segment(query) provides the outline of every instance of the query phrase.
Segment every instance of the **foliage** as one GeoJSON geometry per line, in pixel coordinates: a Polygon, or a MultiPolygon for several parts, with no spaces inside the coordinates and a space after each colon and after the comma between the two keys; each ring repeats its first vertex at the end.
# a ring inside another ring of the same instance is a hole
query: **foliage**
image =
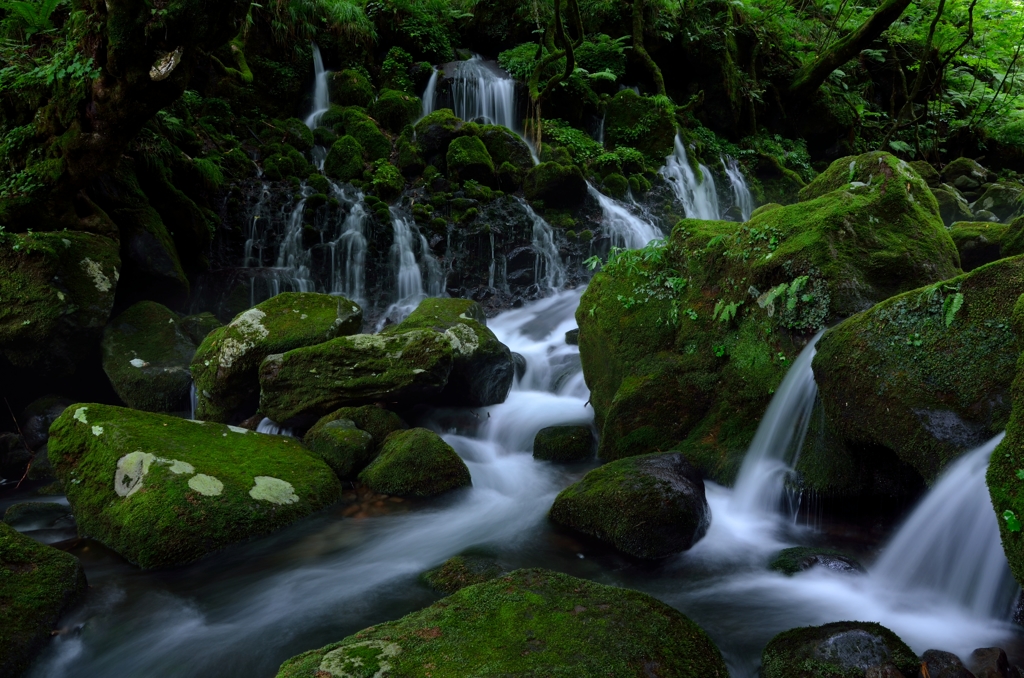
{"type": "Polygon", "coordinates": [[[264,4],[252,4],[248,25],[255,20],[254,11],[269,24],[273,38],[281,45],[294,43],[297,52],[306,42],[315,38],[320,31],[326,31],[352,42],[366,44],[373,42],[376,38],[375,28],[359,0],[272,0],[264,4]]]}
{"type": "Polygon", "coordinates": [[[602,154],[603,147],[586,133],[573,127],[568,123],[558,119],[542,121],[543,131],[543,138],[545,142],[557,144],[568,150],[573,160],[578,163],[583,163],[602,154]]]}

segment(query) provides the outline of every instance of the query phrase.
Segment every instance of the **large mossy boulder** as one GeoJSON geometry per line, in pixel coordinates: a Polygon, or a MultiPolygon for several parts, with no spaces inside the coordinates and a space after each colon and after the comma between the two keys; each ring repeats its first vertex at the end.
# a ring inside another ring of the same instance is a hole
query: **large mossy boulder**
{"type": "Polygon", "coordinates": [[[510,349],[499,341],[492,331],[487,328],[485,312],[480,304],[471,300],[454,298],[429,298],[423,300],[404,321],[384,331],[388,335],[398,335],[411,331],[430,330],[444,334],[451,341],[454,359],[451,372],[437,404],[473,407],[481,407],[499,404],[505,401],[515,376],[515,366],[510,349]]]}
{"type": "Polygon", "coordinates": [[[591,427],[584,425],[548,426],[540,430],[534,438],[533,455],[535,459],[564,463],[581,462],[592,458],[596,449],[596,441],[591,427]]]}
{"type": "Polygon", "coordinates": [[[581,357],[600,435],[599,456],[606,460],[676,448],[706,475],[723,484],[733,480],[762,415],[793,360],[816,330],[896,294],[958,275],[958,255],[925,183],[903,162],[885,153],[840,159],[808,188],[806,201],[757,212],[746,224],[685,220],[678,223],[667,241],[637,252],[620,254],[591,280],[577,311],[581,357]]]}
{"type": "Polygon", "coordinates": [[[364,168],[364,151],[362,146],[354,137],[347,135],[337,140],[330,148],[324,166],[324,173],[329,177],[342,182],[349,182],[362,176],[364,168]]]}
{"type": "MultiPolygon", "coordinates": [[[[863,678],[869,669],[891,666],[904,676],[916,676],[920,664],[915,653],[892,631],[874,622],[836,622],[820,626],[791,629],[774,637],[765,648],[762,655],[761,677],[766,678],[863,678]]],[[[877,675],[893,675],[881,673],[877,675]]]]}
{"type": "Polygon", "coordinates": [[[478,135],[483,142],[496,168],[507,162],[520,171],[531,169],[534,164],[531,152],[525,141],[509,129],[499,125],[481,125],[478,135]]]}
{"type": "Polygon", "coordinates": [[[323,294],[286,292],[278,295],[238,315],[229,324],[210,333],[199,347],[191,364],[191,372],[196,384],[197,398],[197,419],[224,422],[247,417],[255,412],[260,388],[258,373],[260,365],[267,356],[321,343],[333,338],[358,333],[362,323],[362,311],[357,304],[341,297],[323,294]]]}
{"type": "Polygon", "coordinates": [[[260,395],[260,412],[283,425],[307,426],[338,408],[384,402],[411,404],[436,398],[447,385],[454,360],[455,351],[452,336],[428,330],[415,330],[396,335],[357,335],[337,338],[323,343],[268,356],[259,369],[260,395]]]}
{"type": "Polygon", "coordinates": [[[466,587],[492,580],[508,572],[493,558],[481,555],[466,554],[452,557],[437,567],[422,574],[421,579],[434,589],[446,595],[450,595],[466,587]]]}
{"type": "Polygon", "coordinates": [[[973,159],[960,157],[947,164],[942,171],[942,176],[946,183],[950,184],[960,191],[972,191],[977,189],[983,184],[994,180],[995,176],[973,159]]]}
{"type": "Polygon", "coordinates": [[[7,524],[0,523],[0,676],[13,677],[22,675],[35,655],[45,646],[61,617],[84,598],[87,586],[84,570],[77,558],[19,533],[7,524]]]}
{"type": "Polygon", "coordinates": [[[415,128],[416,141],[427,163],[444,170],[449,144],[456,138],[469,134],[472,128],[465,130],[466,123],[456,116],[451,109],[444,108],[436,110],[416,123],[415,128]]]}
{"type": "Polygon", "coordinates": [[[331,74],[328,81],[331,102],[341,106],[357,106],[365,108],[370,106],[375,96],[374,88],[365,75],[356,70],[347,69],[331,74]]]}
{"type": "Polygon", "coordinates": [[[447,168],[451,177],[459,181],[473,180],[485,185],[493,185],[495,167],[489,152],[481,139],[474,136],[466,136],[454,139],[449,145],[446,155],[447,168]]]}
{"type": "Polygon", "coordinates": [[[313,433],[319,427],[340,419],[345,419],[353,422],[357,428],[370,434],[373,438],[374,450],[378,451],[389,434],[396,431],[404,430],[409,427],[398,414],[379,406],[373,405],[365,405],[357,407],[343,407],[321,418],[306,434],[313,433]]]}
{"type": "Polygon", "coordinates": [[[303,441],[309,449],[326,462],[341,480],[354,480],[358,475],[373,459],[376,452],[372,435],[357,427],[353,421],[348,419],[335,419],[315,426],[305,435],[303,441]]]}
{"type": "Polygon", "coordinates": [[[610,675],[619,678],[669,676],[680,678],[727,678],[728,671],[718,649],[703,630],[678,611],[644,593],[599,584],[547,570],[519,570],[487,582],[467,587],[423,610],[394,621],[370,627],[336,643],[294,657],[283,664],[277,678],[305,678],[353,675],[426,676],[544,676],[557,677],[610,675]]]}
{"type": "Polygon", "coordinates": [[[117,241],[92,233],[67,231],[29,234],[0,234],[0,354],[16,368],[31,370],[36,377],[67,377],[75,374],[97,348],[112,310],[121,263],[117,241]]]}
{"type": "Polygon", "coordinates": [[[246,429],[209,422],[201,422],[98,404],[80,404],[70,407],[52,426],[48,455],[73,509],[81,536],[93,537],[143,569],[189,563],[228,545],[272,532],[340,500],[342,486],[330,467],[292,438],[255,433],[246,429]]]}
{"type": "Polygon", "coordinates": [[[383,90],[378,98],[371,106],[370,111],[374,118],[386,129],[397,134],[406,126],[415,122],[421,110],[421,103],[418,97],[395,90],[383,90]]]}
{"type": "Polygon", "coordinates": [[[421,497],[431,497],[472,484],[468,468],[452,447],[435,433],[421,427],[392,433],[386,438],[378,456],[359,474],[359,480],[376,492],[391,495],[421,497]]]}
{"type": "MultiPolygon", "coordinates": [[[[813,366],[828,426],[850,448],[881,447],[891,451],[930,484],[949,463],[965,451],[983,443],[1004,429],[1010,414],[1010,387],[1021,345],[1011,321],[1015,303],[1024,290],[1024,257],[1016,257],[989,264],[959,277],[893,297],[829,330],[819,342],[813,366]]],[[[831,476],[846,463],[833,463],[829,455],[837,450],[831,446],[799,460],[805,482],[815,490],[841,490],[846,479],[831,476]]]]}
{"type": "Polygon", "coordinates": [[[610,147],[622,146],[635,148],[645,155],[650,163],[656,166],[672,153],[676,131],[676,123],[674,111],[671,105],[651,97],[640,96],[631,89],[623,89],[616,94],[608,104],[605,125],[605,138],[610,147]]]}
{"type": "Polygon", "coordinates": [[[969,221],[953,223],[950,227],[950,234],[958,249],[962,270],[968,272],[1004,257],[1004,242],[1010,229],[1010,225],[988,222],[969,221]]]}
{"type": "Polygon", "coordinates": [[[103,368],[116,392],[124,403],[134,409],[155,412],[181,411],[188,408],[188,400],[192,377],[189,371],[189,365],[196,351],[196,346],[184,330],[177,314],[156,302],[144,301],[135,304],[115,318],[106,328],[102,344],[103,354],[103,368]]]}
{"type": "Polygon", "coordinates": [[[711,512],[706,500],[704,484],[698,471],[680,454],[652,454],[627,458],[606,464],[590,472],[581,480],[562,491],[557,497],[550,511],[550,518],[556,523],[595,537],[634,557],[649,559],[663,558],[689,549],[704,536],[711,521],[711,512]]]}
{"type": "Polygon", "coordinates": [[[545,207],[573,208],[581,204],[587,195],[587,184],[579,168],[574,165],[565,165],[554,162],[544,162],[527,171],[523,186],[526,198],[531,201],[542,201],[545,207]]]}

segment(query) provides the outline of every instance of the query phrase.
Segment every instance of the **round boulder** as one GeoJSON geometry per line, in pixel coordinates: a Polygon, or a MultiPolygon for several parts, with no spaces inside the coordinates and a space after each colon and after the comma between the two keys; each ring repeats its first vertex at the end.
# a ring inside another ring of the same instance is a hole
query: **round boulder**
{"type": "Polygon", "coordinates": [[[581,480],[562,491],[557,497],[550,511],[550,517],[554,522],[605,541],[626,554],[645,559],[663,558],[687,550],[703,537],[710,523],[711,515],[700,475],[681,454],[650,454],[617,460],[591,471],[581,480]]]}
{"type": "Polygon", "coordinates": [[[386,439],[379,455],[359,475],[359,479],[375,492],[391,495],[422,497],[432,497],[457,488],[471,486],[471,478],[468,468],[452,447],[447,444],[435,433],[423,428],[415,428],[392,433],[386,439]]]}
{"type": "Polygon", "coordinates": [[[922,671],[921,675],[927,675],[932,678],[976,678],[974,674],[967,670],[961,660],[955,655],[951,653],[937,650],[927,650],[921,657],[922,668],[928,669],[926,674],[922,671]]]}
{"type": "Polygon", "coordinates": [[[592,458],[596,450],[596,441],[590,426],[580,425],[573,426],[554,426],[541,429],[537,434],[534,440],[533,456],[537,459],[564,463],[583,461],[592,458]]]}
{"type": "Polygon", "coordinates": [[[342,480],[351,480],[372,461],[374,453],[373,436],[365,431],[359,429],[353,421],[348,419],[337,419],[313,427],[304,438],[305,445],[326,462],[342,480]]]}
{"type": "Polygon", "coordinates": [[[862,678],[871,670],[880,675],[886,675],[884,668],[890,665],[906,676],[916,675],[919,665],[916,655],[896,634],[879,624],[871,622],[837,622],[820,626],[791,629],[774,637],[765,648],[762,655],[761,677],[767,678],[862,678]]]}
{"type": "Polygon", "coordinates": [[[793,575],[817,567],[821,567],[838,572],[861,573],[865,572],[863,566],[855,559],[837,550],[823,548],[805,547],[793,547],[780,551],[769,565],[769,569],[788,575],[793,575]]]}

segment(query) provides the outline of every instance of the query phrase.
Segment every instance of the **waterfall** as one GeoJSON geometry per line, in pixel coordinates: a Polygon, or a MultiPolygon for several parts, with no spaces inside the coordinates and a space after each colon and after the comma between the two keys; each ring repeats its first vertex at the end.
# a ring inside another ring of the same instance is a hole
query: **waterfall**
{"type": "MultiPolygon", "coordinates": [[[[793,471],[805,438],[817,393],[811,363],[816,351],[815,345],[823,332],[819,332],[802,351],[789,369],[780,386],[776,391],[751,443],[738,475],[730,505],[737,513],[754,514],[775,514],[779,509],[787,478],[793,471]]],[[[790,507],[792,513],[795,507],[790,507]]]]}
{"type": "Polygon", "coordinates": [[[701,175],[699,180],[690,165],[683,142],[677,133],[675,138],[673,154],[667,157],[666,163],[659,171],[671,187],[678,202],[682,205],[686,217],[707,220],[720,220],[720,214],[716,189],[711,171],[703,165],[698,165],[701,175]]]}
{"type": "Polygon", "coordinates": [[[731,187],[733,196],[733,205],[739,210],[743,223],[749,220],[754,208],[754,201],[748,186],[737,161],[728,155],[721,160],[731,187]]]}
{"type": "Polygon", "coordinates": [[[312,43],[312,48],[315,77],[315,84],[313,102],[313,111],[304,122],[311,130],[317,128],[322,115],[328,111],[330,106],[328,80],[329,71],[325,71],[320,51],[316,43],[312,43]]]}
{"type": "Polygon", "coordinates": [[[965,454],[945,470],[919,505],[893,537],[869,573],[881,586],[900,592],[920,591],[927,595],[937,593],[982,617],[1007,618],[1018,590],[1010,571],[1001,543],[997,519],[991,503],[985,480],[989,457],[1006,434],[1000,434],[987,443],[965,454]]]}
{"type": "Polygon", "coordinates": [[[434,111],[434,107],[436,92],[436,88],[440,71],[436,68],[432,68],[432,73],[424,91],[422,97],[422,104],[421,119],[434,111]]]}
{"type": "Polygon", "coordinates": [[[597,130],[596,140],[602,147],[604,146],[605,132],[605,125],[606,121],[607,113],[603,113],[597,130]]]}
{"type": "Polygon", "coordinates": [[[264,417],[257,426],[256,432],[266,434],[274,435],[293,436],[293,431],[289,428],[284,428],[271,419],[264,417]]]}
{"type": "Polygon", "coordinates": [[[198,402],[197,395],[197,388],[194,380],[190,382],[190,393],[189,397],[190,407],[190,415],[188,419],[195,420],[198,402]]]}
{"type": "Polygon", "coordinates": [[[365,260],[367,248],[367,242],[364,230],[368,217],[363,200],[363,194],[359,191],[354,198],[350,197],[344,188],[334,184],[333,191],[338,200],[350,203],[352,206],[342,223],[339,237],[330,243],[331,263],[331,294],[341,295],[365,307],[367,301],[365,291],[365,260]]]}
{"type": "Polygon", "coordinates": [[[621,203],[601,193],[588,182],[588,191],[599,203],[602,213],[602,225],[611,239],[613,246],[629,249],[637,249],[643,247],[653,240],[664,237],[659,229],[652,224],[638,217],[631,212],[621,203]]]}
{"type": "Polygon", "coordinates": [[[474,55],[470,60],[458,62],[454,65],[451,86],[452,107],[456,115],[463,120],[470,121],[482,118],[488,123],[504,126],[514,131],[519,131],[521,126],[517,113],[517,103],[515,93],[515,81],[501,71],[491,62],[486,61],[478,55],[474,55]]]}
{"type": "Polygon", "coordinates": [[[429,297],[439,297],[444,295],[445,275],[441,265],[432,254],[426,238],[420,234],[412,218],[401,216],[395,207],[391,208],[393,232],[393,243],[390,250],[391,267],[395,277],[394,301],[388,309],[381,321],[399,322],[410,314],[423,299],[429,297]],[[417,262],[416,250],[418,246],[420,256],[417,262]]]}
{"type": "Polygon", "coordinates": [[[519,201],[533,222],[533,247],[536,255],[535,264],[535,283],[546,291],[552,292],[557,291],[566,281],[566,271],[554,241],[554,235],[552,227],[523,200],[519,201]]]}

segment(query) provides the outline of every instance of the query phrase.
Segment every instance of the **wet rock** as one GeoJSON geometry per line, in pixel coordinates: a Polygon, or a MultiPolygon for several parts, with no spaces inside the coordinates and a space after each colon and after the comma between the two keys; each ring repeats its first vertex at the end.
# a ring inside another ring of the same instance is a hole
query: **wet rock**
{"type": "Polygon", "coordinates": [[[527,370],[528,364],[525,356],[513,352],[512,357],[514,365],[515,373],[516,378],[522,379],[527,370]]]}
{"type": "Polygon", "coordinates": [[[45,443],[37,449],[34,454],[29,468],[27,477],[31,480],[46,481],[52,481],[56,479],[48,457],[48,447],[45,443]]]}
{"type": "Polygon", "coordinates": [[[989,172],[977,162],[969,158],[960,157],[954,160],[945,166],[942,171],[942,175],[946,183],[951,184],[961,191],[976,189],[992,178],[989,172]]]}
{"type": "Polygon", "coordinates": [[[596,450],[596,440],[591,427],[584,425],[546,427],[540,430],[534,440],[533,455],[535,459],[566,463],[584,461],[593,457],[596,450]]]}
{"type": "Polygon", "coordinates": [[[181,326],[178,316],[169,309],[155,302],[143,301],[135,304],[115,318],[106,328],[102,344],[103,354],[103,368],[116,392],[124,403],[134,409],[156,412],[180,411],[187,409],[192,376],[188,367],[196,352],[196,346],[181,326]]]}
{"type": "Polygon", "coordinates": [[[997,221],[1008,221],[1019,215],[1024,207],[1021,200],[1024,195],[1024,186],[1014,182],[1003,182],[990,185],[973,206],[975,210],[987,211],[995,216],[997,221]]]}
{"type": "Polygon", "coordinates": [[[419,116],[422,106],[419,98],[413,95],[393,90],[382,90],[378,98],[372,104],[370,108],[371,115],[386,129],[397,134],[407,125],[414,123],[419,116]]]}
{"type": "Polygon", "coordinates": [[[20,534],[7,524],[0,523],[0,599],[3,603],[0,607],[0,676],[19,676],[26,670],[32,660],[46,645],[60,618],[83,599],[87,586],[83,568],[75,557],[20,534]]]}
{"type": "Polygon", "coordinates": [[[1009,229],[1008,225],[989,222],[971,222],[954,222],[950,228],[950,234],[960,254],[961,267],[965,272],[969,272],[981,266],[998,260],[1004,257],[1003,244],[1009,229]]]}
{"type": "Polygon", "coordinates": [[[483,125],[479,127],[478,136],[483,142],[496,168],[508,162],[515,170],[526,171],[533,167],[534,163],[530,150],[522,138],[504,127],[496,125],[483,125]]]}
{"type": "Polygon", "coordinates": [[[77,404],[69,408],[52,426],[49,457],[75,514],[80,536],[94,538],[144,569],[189,563],[228,545],[271,532],[338,501],[342,486],[332,470],[292,438],[259,434],[237,427],[189,420],[98,404],[77,404]]]}
{"type": "Polygon", "coordinates": [[[372,435],[358,428],[351,419],[336,419],[313,427],[303,439],[306,446],[327,463],[341,480],[354,480],[363,469],[373,460],[376,451],[372,435]]]}
{"type": "MultiPolygon", "coordinates": [[[[978,446],[1004,429],[1010,413],[1010,386],[1019,353],[1018,340],[1011,321],[1016,301],[1024,289],[1024,256],[1001,260],[956,278],[892,298],[839,324],[822,337],[812,365],[828,425],[850,445],[878,445],[892,451],[928,482],[965,450],[978,446]]],[[[833,484],[822,477],[832,472],[849,475],[841,463],[820,462],[815,468],[801,458],[801,467],[812,487],[823,490],[833,484]]]]}
{"type": "Polygon", "coordinates": [[[193,343],[197,346],[201,345],[206,336],[224,325],[211,312],[204,312],[197,314],[188,316],[181,319],[180,324],[181,329],[192,339],[193,343]]]}
{"type": "Polygon", "coordinates": [[[62,503],[50,502],[22,502],[9,506],[3,516],[3,522],[18,530],[23,531],[51,528],[61,523],[73,526],[74,522],[70,507],[62,503]]]}
{"type": "Polygon", "coordinates": [[[865,672],[865,678],[905,678],[905,676],[896,666],[886,663],[888,664],[870,667],[865,672]]]}
{"type": "Polygon", "coordinates": [[[571,345],[579,345],[579,328],[575,328],[577,329],[570,330],[565,333],[565,340],[566,344],[571,345]]]}
{"type": "Polygon", "coordinates": [[[341,182],[348,182],[362,176],[364,168],[364,150],[362,146],[354,137],[346,135],[341,137],[331,146],[324,164],[324,173],[329,177],[341,182]]]}
{"type": "Polygon", "coordinates": [[[488,186],[494,186],[494,163],[482,140],[474,136],[466,136],[454,139],[449,145],[446,156],[447,165],[449,174],[455,179],[462,182],[472,180],[488,186]]]}
{"type": "Polygon", "coordinates": [[[623,678],[657,675],[684,678],[726,678],[729,673],[716,646],[699,627],[675,609],[643,593],[612,587],[545,570],[522,570],[463,589],[425,609],[396,620],[371,627],[338,642],[291,658],[282,665],[277,678],[307,678],[386,670],[395,676],[419,673],[424,665],[457,667],[459,675],[578,676],[612,675],[623,678]]]}
{"type": "Polygon", "coordinates": [[[374,88],[367,78],[356,70],[347,69],[330,75],[328,80],[331,102],[341,106],[357,106],[365,108],[370,106],[375,97],[374,88]]]}
{"type": "Polygon", "coordinates": [[[424,497],[432,497],[458,488],[471,486],[470,472],[456,452],[435,433],[421,427],[392,433],[386,438],[379,454],[359,475],[359,480],[369,486],[373,491],[390,495],[424,497]]]}
{"type": "Polygon", "coordinates": [[[934,167],[929,163],[925,161],[912,161],[908,163],[914,170],[926,183],[931,188],[937,188],[941,183],[941,177],[934,167]]]}
{"type": "Polygon", "coordinates": [[[34,401],[26,407],[22,415],[21,430],[26,443],[30,449],[37,450],[47,442],[49,435],[49,427],[73,401],[57,395],[48,395],[34,401]]]}
{"type": "Polygon", "coordinates": [[[992,222],[999,222],[999,219],[997,215],[987,210],[979,210],[974,213],[974,219],[979,221],[992,222]]]}
{"type": "Polygon", "coordinates": [[[450,143],[456,138],[470,134],[472,130],[464,129],[465,123],[449,109],[438,109],[415,124],[415,133],[417,142],[425,160],[430,164],[445,170],[446,156],[450,143]]]}
{"type": "Polygon", "coordinates": [[[0,248],[0,355],[16,368],[31,370],[34,378],[71,376],[79,372],[97,349],[112,309],[121,265],[117,241],[89,233],[68,231],[30,234],[8,234],[4,247],[0,248]]]}
{"type": "Polygon", "coordinates": [[[1000,648],[980,648],[973,651],[968,660],[968,665],[975,678],[1021,678],[1020,669],[1010,664],[1005,651],[1000,648]]]}
{"type": "Polygon", "coordinates": [[[959,221],[971,221],[975,218],[966,199],[954,188],[946,186],[932,189],[931,191],[938,204],[940,216],[945,224],[949,225],[959,221]]]}
{"type": "Polygon", "coordinates": [[[918,671],[917,678],[965,678],[977,678],[974,674],[967,670],[959,658],[951,653],[932,649],[925,652],[921,657],[921,663],[922,669],[927,669],[927,674],[922,670],[918,671]]]}
{"type": "Polygon", "coordinates": [[[696,469],[680,454],[653,454],[623,459],[609,463],[590,472],[581,480],[562,491],[556,498],[549,515],[554,522],[605,541],[624,553],[640,558],[657,559],[686,551],[705,535],[712,516],[705,497],[704,483],[696,469]]]}
{"type": "Polygon", "coordinates": [[[769,569],[788,575],[793,575],[817,567],[828,569],[836,572],[855,573],[864,573],[865,569],[857,560],[837,550],[811,547],[794,547],[785,549],[778,554],[769,565],[769,569]]]}
{"type": "Polygon", "coordinates": [[[876,623],[866,622],[837,622],[820,626],[791,629],[774,637],[763,650],[761,674],[764,678],[820,678],[825,675],[834,678],[861,678],[873,667],[879,677],[886,675],[880,669],[888,663],[906,676],[914,675],[920,664],[911,649],[890,630],[876,623]]]}
{"type": "Polygon", "coordinates": [[[466,587],[492,580],[507,573],[505,569],[493,558],[479,555],[467,554],[452,557],[436,568],[423,573],[422,577],[425,582],[433,588],[447,595],[452,594],[466,587]]]}
{"type": "MultiPolygon", "coordinates": [[[[191,364],[191,372],[196,384],[197,396],[196,418],[214,421],[233,421],[250,415],[255,409],[260,386],[258,375],[260,365],[267,356],[323,342],[359,331],[362,321],[362,310],[354,303],[341,297],[310,293],[282,293],[237,316],[231,323],[210,333],[199,347],[191,364]]],[[[284,421],[264,410],[265,414],[276,421],[284,421]]]]}
{"type": "Polygon", "coordinates": [[[323,417],[308,431],[307,435],[314,432],[318,428],[338,419],[346,419],[352,421],[356,427],[370,434],[373,439],[373,447],[374,455],[378,452],[387,436],[393,432],[407,429],[408,426],[397,413],[375,405],[366,405],[359,407],[343,407],[323,417]]]}
{"type": "Polygon", "coordinates": [[[564,165],[554,162],[544,162],[534,167],[526,174],[523,187],[526,198],[531,201],[542,201],[546,207],[565,208],[575,208],[587,197],[587,184],[580,170],[574,165],[564,165]]]}

